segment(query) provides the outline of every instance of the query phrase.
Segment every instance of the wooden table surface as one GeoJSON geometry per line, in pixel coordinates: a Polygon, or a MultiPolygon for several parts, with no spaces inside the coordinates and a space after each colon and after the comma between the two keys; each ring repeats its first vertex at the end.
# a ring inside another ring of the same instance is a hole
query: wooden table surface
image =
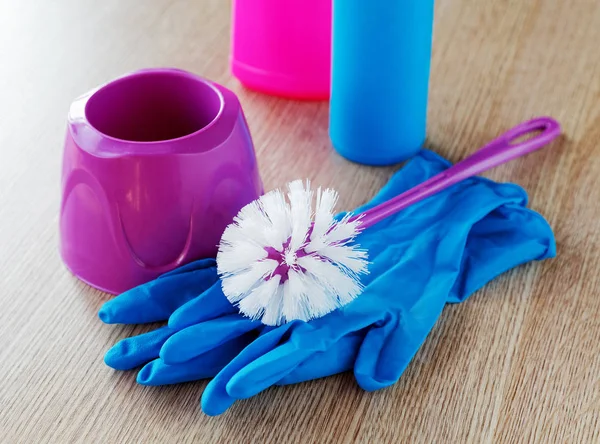
{"type": "Polygon", "coordinates": [[[68,106],[74,97],[122,73],[142,67],[173,66],[187,69],[231,87],[241,98],[256,145],[261,171],[267,190],[303,176],[341,191],[344,210],[369,200],[396,168],[372,168],[349,163],[332,152],[327,133],[328,103],[297,103],[244,90],[227,71],[230,3],[223,0],[90,0],[24,1],[0,0],[0,442],[79,442],[87,443],[130,442],[418,442],[599,443],[600,435],[600,6],[596,0],[437,0],[427,145],[455,162],[512,125],[535,115],[551,114],[563,124],[565,137],[548,149],[494,170],[489,176],[497,180],[518,182],[530,192],[531,206],[545,216],[556,231],[558,258],[525,266],[503,275],[463,304],[448,308],[397,385],[374,393],[364,393],[349,373],[286,388],[273,388],[213,419],[201,413],[198,402],[206,381],[149,389],[135,384],[135,372],[118,373],[103,365],[102,356],[115,341],[145,329],[103,325],[97,318],[98,307],[109,297],[77,281],[65,270],[57,254],[57,227],[62,143],[68,106]]]}

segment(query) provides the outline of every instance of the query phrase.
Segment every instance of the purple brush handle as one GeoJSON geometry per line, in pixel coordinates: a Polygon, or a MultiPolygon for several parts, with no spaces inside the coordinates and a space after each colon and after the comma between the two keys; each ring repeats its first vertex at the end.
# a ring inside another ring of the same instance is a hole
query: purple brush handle
{"type": "Polygon", "coordinates": [[[470,156],[441,173],[396,197],[353,217],[352,221],[360,217],[362,221],[361,228],[367,228],[415,203],[433,195],[461,181],[543,147],[556,138],[560,133],[560,124],[550,117],[539,117],[520,124],[498,137],[470,156]],[[540,133],[523,142],[511,143],[516,139],[536,132],[540,133]]]}

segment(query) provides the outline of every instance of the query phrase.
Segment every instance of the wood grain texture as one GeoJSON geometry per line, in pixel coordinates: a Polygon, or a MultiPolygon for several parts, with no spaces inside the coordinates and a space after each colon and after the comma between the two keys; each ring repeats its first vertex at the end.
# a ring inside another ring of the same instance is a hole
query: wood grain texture
{"type": "Polygon", "coordinates": [[[300,176],[342,191],[341,207],[349,209],[368,200],[396,168],[370,168],[349,163],[332,152],[327,135],[328,104],[286,101],[245,90],[229,75],[227,62],[230,5],[223,0],[88,0],[24,1],[0,0],[0,439],[1,443],[78,442],[174,442],[245,443],[253,442],[600,443],[600,73],[600,6],[597,0],[437,0],[429,113],[428,146],[456,161],[505,129],[533,115],[551,114],[562,122],[566,136],[551,148],[494,170],[489,177],[518,182],[530,192],[531,206],[542,213],[555,228],[559,256],[554,260],[523,266],[497,279],[463,304],[447,308],[425,344],[397,385],[375,393],[363,393],[348,374],[284,388],[273,388],[214,419],[201,414],[198,403],[205,381],[161,388],[146,388],[135,384],[135,373],[116,373],[102,363],[103,353],[119,339],[141,331],[145,328],[105,326],[97,318],[97,310],[108,297],[75,280],[63,267],[57,255],[57,224],[60,164],[66,112],[72,98],[126,71],[148,66],[177,66],[226,84],[240,96],[255,140],[261,172],[268,190],[300,176]]]}

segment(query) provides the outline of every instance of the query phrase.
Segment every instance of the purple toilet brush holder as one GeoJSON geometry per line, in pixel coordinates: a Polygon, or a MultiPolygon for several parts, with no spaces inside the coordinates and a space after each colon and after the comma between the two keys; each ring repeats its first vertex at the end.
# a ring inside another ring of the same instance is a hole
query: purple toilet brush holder
{"type": "Polygon", "coordinates": [[[192,260],[215,255],[222,232],[241,208],[261,195],[263,191],[251,138],[238,98],[228,89],[187,72],[175,69],[150,69],[131,73],[110,82],[78,98],[70,108],[64,151],[62,177],[62,200],[60,212],[60,252],[66,266],[80,279],[101,290],[116,294],[153,279],[192,260]]]}

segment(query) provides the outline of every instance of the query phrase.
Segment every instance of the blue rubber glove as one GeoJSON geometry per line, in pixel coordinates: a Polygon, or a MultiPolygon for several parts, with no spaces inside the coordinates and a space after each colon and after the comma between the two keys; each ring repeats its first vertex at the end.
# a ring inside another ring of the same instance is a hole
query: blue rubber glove
{"type": "MultiPolygon", "coordinates": [[[[479,177],[464,182],[368,229],[356,241],[369,251],[370,273],[363,281],[366,286],[364,293],[353,303],[322,318],[309,322],[294,322],[275,328],[260,327],[259,337],[248,346],[209,383],[202,399],[203,410],[209,414],[220,414],[236,399],[249,397],[272,385],[302,380],[302,368],[314,378],[346,370],[353,364],[357,381],[365,390],[374,390],[396,382],[434,325],[447,302],[459,302],[499,274],[523,262],[553,256],[555,251],[553,234],[543,218],[525,208],[526,194],[520,187],[508,184],[497,184],[479,177]],[[356,340],[356,358],[343,362],[336,360],[341,341],[350,337],[356,340]],[[314,374],[315,362],[322,364],[320,370],[314,374]]],[[[238,315],[198,324],[194,312],[184,306],[178,312],[190,327],[173,322],[183,329],[165,343],[160,353],[165,363],[177,366],[218,346],[224,339],[228,341],[242,333],[257,331],[257,324],[238,315]]],[[[449,165],[433,153],[424,152],[391,180],[369,206],[374,205],[436,174],[449,165]]],[[[147,375],[149,384],[160,372],[147,375]]]]}
{"type": "MultiPolygon", "coordinates": [[[[309,323],[292,323],[276,328],[266,327],[237,315],[221,293],[218,283],[196,298],[179,297],[165,308],[166,296],[143,291],[151,300],[150,309],[163,316],[173,313],[166,329],[123,341],[126,346],[116,346],[107,355],[107,362],[118,368],[125,368],[141,364],[157,356],[161,344],[165,343],[160,353],[163,358],[152,361],[141,370],[137,380],[146,384],[166,384],[210,376],[237,355],[210,384],[203,398],[203,408],[210,414],[220,413],[238,397],[250,396],[272,384],[291,383],[348,370],[356,360],[355,372],[359,383],[369,390],[395,382],[431,328],[445,302],[458,302],[501,272],[523,262],[553,255],[554,245],[551,230],[539,215],[523,208],[526,196],[520,188],[510,185],[500,185],[481,179],[473,179],[411,208],[366,231],[358,242],[369,248],[372,265],[366,291],[359,299],[343,309],[309,323]],[[407,290],[401,298],[393,293],[398,287],[407,290]],[[261,336],[238,355],[238,351],[257,336],[261,336]]],[[[425,150],[397,174],[371,204],[387,199],[421,182],[447,167],[447,162],[425,150]]],[[[145,300],[125,294],[106,304],[100,315],[106,322],[127,322],[132,312],[148,311],[145,300]]],[[[157,316],[147,316],[134,322],[154,321],[157,316]]]]}

